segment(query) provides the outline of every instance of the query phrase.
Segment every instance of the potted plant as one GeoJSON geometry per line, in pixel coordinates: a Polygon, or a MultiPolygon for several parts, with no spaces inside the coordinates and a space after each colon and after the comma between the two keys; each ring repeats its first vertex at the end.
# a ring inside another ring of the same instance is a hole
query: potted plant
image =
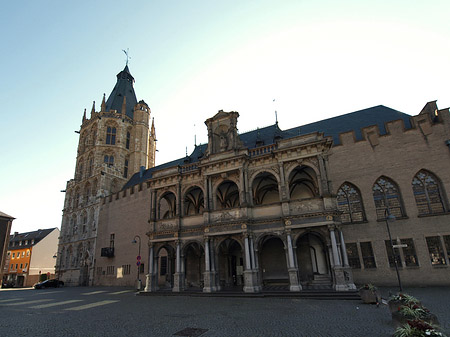
{"type": "Polygon", "coordinates": [[[428,309],[419,304],[405,304],[407,305],[402,305],[398,307],[396,311],[392,313],[392,318],[395,326],[397,327],[401,326],[405,324],[409,321],[413,321],[417,319],[421,320],[429,324],[439,325],[438,319],[437,319],[436,315],[432,314],[428,309]]]}
{"type": "Polygon", "coordinates": [[[399,327],[394,331],[393,337],[423,337],[434,336],[445,337],[445,335],[441,332],[434,326],[424,321],[419,319],[411,320],[406,322],[408,323],[399,327]]]}
{"type": "Polygon", "coordinates": [[[398,311],[398,307],[405,305],[414,304],[416,304],[421,305],[420,301],[416,298],[410,295],[403,293],[399,293],[399,294],[391,296],[388,301],[389,308],[391,313],[398,311]]]}
{"type": "Polygon", "coordinates": [[[380,293],[376,287],[372,284],[366,284],[360,288],[359,289],[359,293],[361,298],[364,303],[373,304],[379,304],[381,301],[381,297],[380,293]]]}

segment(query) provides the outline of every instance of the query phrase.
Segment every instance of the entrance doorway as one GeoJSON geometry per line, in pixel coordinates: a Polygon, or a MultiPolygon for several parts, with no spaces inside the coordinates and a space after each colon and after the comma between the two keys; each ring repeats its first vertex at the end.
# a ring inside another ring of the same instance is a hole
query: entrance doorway
{"type": "Polygon", "coordinates": [[[190,243],[185,249],[185,270],[186,288],[203,288],[203,281],[204,261],[204,250],[202,246],[198,243],[190,243]]]}
{"type": "Polygon", "coordinates": [[[319,235],[313,233],[309,233],[300,237],[297,241],[297,255],[299,274],[300,281],[303,286],[313,285],[317,283],[326,284],[331,284],[331,279],[329,269],[328,256],[325,244],[319,235]]]}
{"type": "Polygon", "coordinates": [[[244,268],[243,263],[242,248],[240,244],[235,239],[228,238],[220,244],[218,249],[219,263],[219,272],[220,286],[223,288],[242,287],[244,282],[243,278],[243,274],[244,268]]]}
{"type": "Polygon", "coordinates": [[[272,236],[264,238],[261,244],[260,263],[260,268],[262,275],[262,281],[264,286],[289,286],[289,277],[286,260],[286,256],[283,242],[280,238],[272,236]]]}

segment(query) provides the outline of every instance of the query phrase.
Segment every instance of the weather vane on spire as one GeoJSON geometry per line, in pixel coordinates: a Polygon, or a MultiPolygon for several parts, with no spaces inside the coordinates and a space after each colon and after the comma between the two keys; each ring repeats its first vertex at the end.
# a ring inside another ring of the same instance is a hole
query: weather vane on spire
{"type": "Polygon", "coordinates": [[[128,65],[129,58],[130,60],[131,58],[129,55],[129,48],[127,48],[126,52],[125,50],[121,50],[125,53],[126,57],[126,65],[128,65]]]}

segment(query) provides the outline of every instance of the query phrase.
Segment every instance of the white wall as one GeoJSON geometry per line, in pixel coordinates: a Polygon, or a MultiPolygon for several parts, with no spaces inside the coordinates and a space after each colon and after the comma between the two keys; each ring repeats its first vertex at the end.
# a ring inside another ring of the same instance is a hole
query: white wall
{"type": "Polygon", "coordinates": [[[56,227],[52,232],[35,245],[33,246],[32,251],[29,270],[29,275],[38,275],[39,271],[43,274],[49,272],[52,274],[55,274],[56,259],[52,257],[57,253],[58,245],[58,239],[60,235],[60,230],[56,227]]]}

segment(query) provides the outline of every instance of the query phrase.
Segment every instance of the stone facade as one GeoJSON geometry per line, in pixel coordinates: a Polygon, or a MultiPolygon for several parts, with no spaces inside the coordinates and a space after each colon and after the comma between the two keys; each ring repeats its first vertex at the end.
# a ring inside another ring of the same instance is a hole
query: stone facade
{"type": "Polygon", "coordinates": [[[450,217],[447,192],[450,188],[448,169],[450,134],[450,117],[448,109],[438,110],[435,102],[429,102],[418,115],[413,117],[382,106],[371,108],[283,131],[277,124],[242,134],[237,133],[238,113],[220,111],[205,122],[208,134],[208,143],[196,147],[192,154],[169,163],[137,172],[129,179],[120,180],[123,187],[98,197],[98,224],[95,251],[94,285],[145,285],[145,291],[198,289],[207,292],[235,289],[257,293],[265,289],[288,289],[293,292],[314,289],[355,290],[355,285],[368,282],[380,285],[396,285],[395,263],[405,285],[449,285],[450,217]],[[389,241],[388,227],[392,237],[389,241]]]}
{"type": "MultiPolygon", "coordinates": [[[[155,154],[155,130],[153,122],[150,127],[150,109],[144,101],[137,102],[133,87],[134,80],[127,67],[117,75],[117,83],[107,101],[103,98],[100,111],[95,110],[95,101],[88,119],[85,111],[82,119],[76,163],[75,177],[67,182],[66,192],[58,251],[57,268],[59,272],[59,277],[68,285],[91,285],[94,277],[94,253],[96,246],[100,204],[102,199],[121,190],[123,186],[134,173],[154,166],[155,154]]],[[[112,251],[105,254],[113,254],[112,251]]]]}

